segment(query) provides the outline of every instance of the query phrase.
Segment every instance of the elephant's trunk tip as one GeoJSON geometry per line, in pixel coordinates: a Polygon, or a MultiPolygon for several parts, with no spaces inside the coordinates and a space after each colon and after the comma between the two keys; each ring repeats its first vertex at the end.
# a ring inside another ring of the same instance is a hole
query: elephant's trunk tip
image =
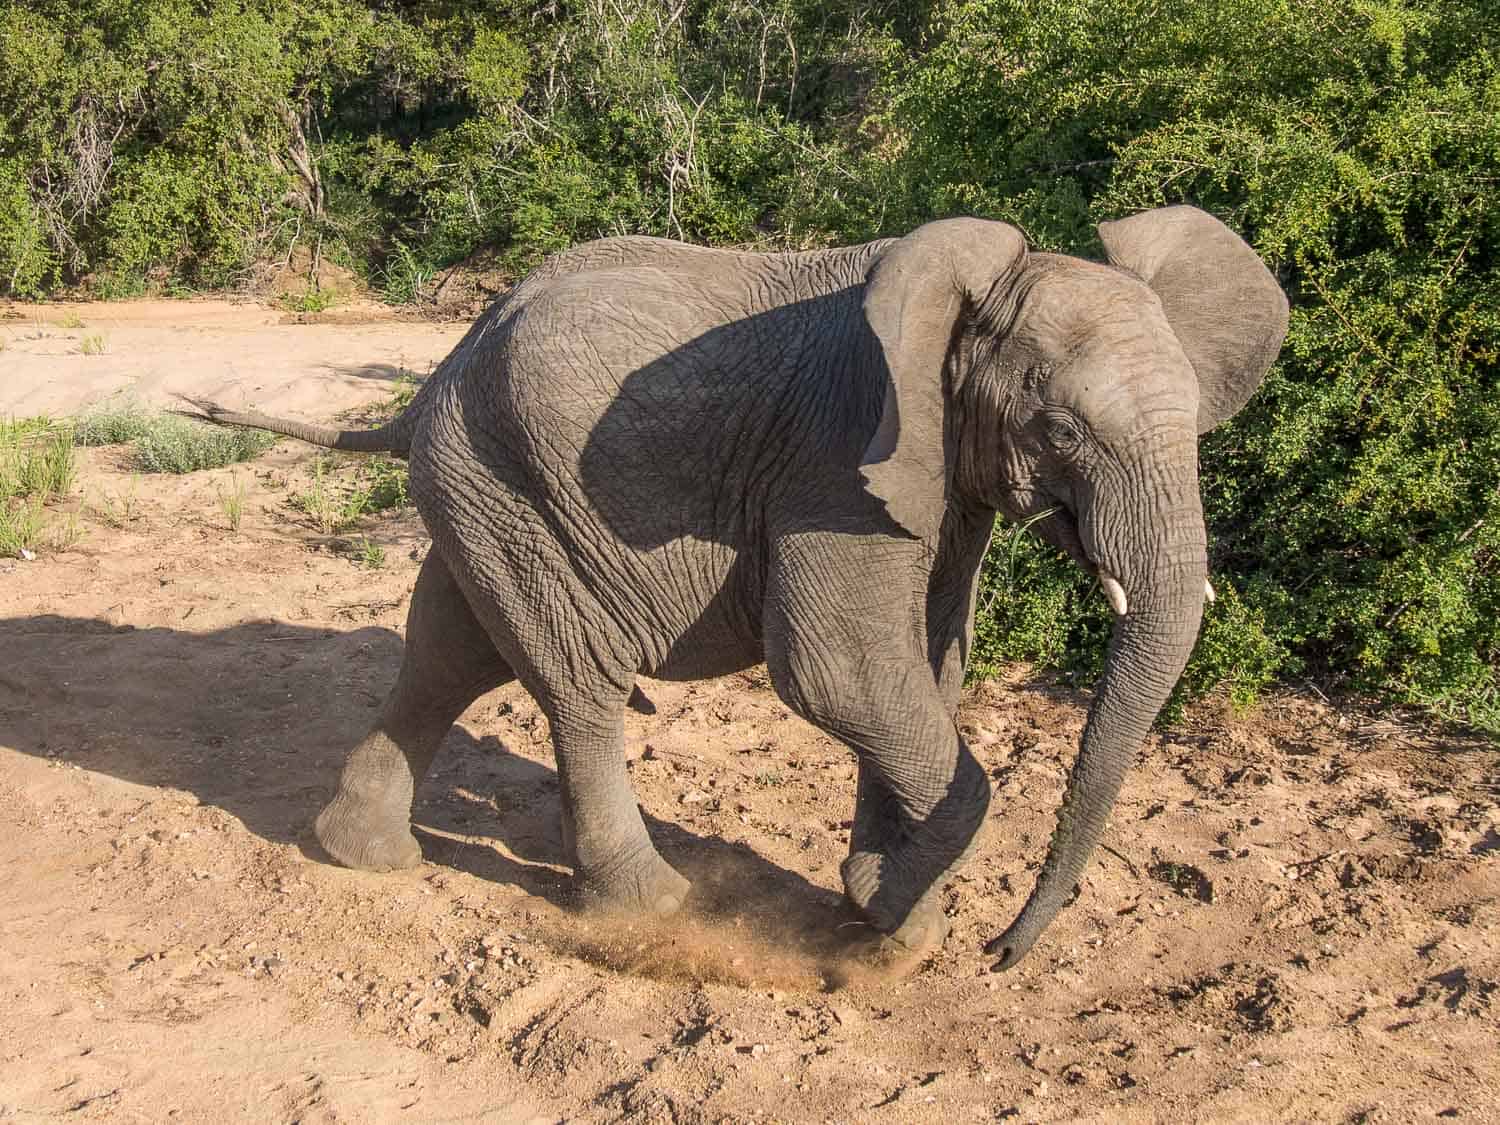
{"type": "Polygon", "coordinates": [[[985,955],[998,956],[998,960],[990,966],[990,972],[997,973],[1010,969],[1029,953],[1040,933],[1036,927],[1027,924],[1026,910],[1001,934],[982,947],[985,955]]]}

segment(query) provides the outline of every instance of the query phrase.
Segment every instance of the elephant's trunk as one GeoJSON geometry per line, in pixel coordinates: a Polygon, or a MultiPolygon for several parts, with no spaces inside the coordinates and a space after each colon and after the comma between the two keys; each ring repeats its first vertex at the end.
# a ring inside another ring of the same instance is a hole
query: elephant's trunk
{"type": "Polygon", "coordinates": [[[1134,755],[1179,678],[1194,644],[1202,616],[1206,571],[1202,516],[1195,475],[1177,495],[1175,510],[1155,515],[1155,526],[1164,528],[1152,550],[1149,564],[1121,577],[1129,608],[1116,622],[1107,657],[1064,796],[1047,856],[1027,904],[1005,932],[986,946],[986,952],[1000,955],[994,971],[1005,970],[1022,958],[1069,899],[1104,828],[1134,755]]]}

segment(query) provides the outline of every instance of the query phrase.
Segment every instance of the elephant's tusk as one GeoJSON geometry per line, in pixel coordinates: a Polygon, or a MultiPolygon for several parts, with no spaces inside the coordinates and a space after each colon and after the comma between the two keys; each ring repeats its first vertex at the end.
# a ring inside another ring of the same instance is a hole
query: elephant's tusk
{"type": "Polygon", "coordinates": [[[1213,604],[1216,600],[1216,592],[1210,581],[1206,577],[1205,582],[1205,596],[1207,604],[1213,604]]]}
{"type": "Polygon", "coordinates": [[[1125,592],[1117,579],[1101,568],[1098,573],[1100,583],[1111,606],[1116,615],[1123,616],[1127,613],[1128,604],[1125,592]]]}

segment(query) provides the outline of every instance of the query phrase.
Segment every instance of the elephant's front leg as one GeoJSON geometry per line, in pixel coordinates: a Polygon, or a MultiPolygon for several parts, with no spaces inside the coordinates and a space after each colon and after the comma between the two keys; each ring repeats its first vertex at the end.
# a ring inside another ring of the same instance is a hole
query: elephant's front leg
{"type": "Polygon", "coordinates": [[[680,907],[691,884],[659,855],[646,830],[625,766],[623,739],[624,695],[606,705],[573,701],[553,710],[550,718],[563,795],[563,836],[586,905],[636,912],[670,914],[680,907]]]}
{"type": "Polygon", "coordinates": [[[856,537],[810,537],[783,541],[778,548],[784,554],[768,604],[766,643],[768,664],[779,693],[795,711],[855,748],[861,777],[851,852],[842,869],[846,893],[873,925],[901,946],[922,951],[939,945],[948,930],[939,899],[942,881],[966,859],[988,808],[989,782],[957,732],[950,707],[937,683],[912,601],[925,595],[925,589],[904,590],[896,575],[922,574],[920,559],[902,560],[907,545],[885,541],[871,544],[856,537]],[[885,582],[870,575],[869,552],[893,572],[885,582]]]}
{"type": "MultiPolygon", "coordinates": [[[[861,873],[873,878],[879,871],[879,858],[901,842],[904,830],[902,807],[896,795],[882,780],[878,767],[868,754],[859,755],[858,776],[848,858],[842,866],[847,897],[868,915],[867,895],[862,894],[861,873]]],[[[940,893],[943,880],[941,876],[916,903],[901,924],[887,934],[889,939],[904,950],[925,951],[940,947],[951,928],[942,909],[940,893]]]]}
{"type": "MultiPolygon", "coordinates": [[[[950,716],[956,715],[973,635],[979,569],[987,549],[995,520],[995,511],[978,506],[954,504],[947,510],[938,538],[927,589],[926,612],[928,656],[938,691],[950,716]]],[[[882,782],[873,760],[866,756],[860,760],[849,856],[882,852],[896,839],[901,829],[900,806],[895,794],[882,782]]],[[[947,926],[933,894],[925,928],[947,930],[947,926]]]]}
{"type": "Polygon", "coordinates": [[[969,858],[988,807],[990,788],[983,770],[949,723],[949,740],[937,739],[938,753],[925,752],[916,744],[899,751],[884,741],[888,731],[866,724],[846,724],[841,737],[859,748],[862,808],[856,812],[856,826],[863,816],[868,830],[851,834],[851,851],[841,868],[846,894],[865,916],[895,944],[914,953],[939,948],[951,928],[942,908],[941,887],[969,858]]]}

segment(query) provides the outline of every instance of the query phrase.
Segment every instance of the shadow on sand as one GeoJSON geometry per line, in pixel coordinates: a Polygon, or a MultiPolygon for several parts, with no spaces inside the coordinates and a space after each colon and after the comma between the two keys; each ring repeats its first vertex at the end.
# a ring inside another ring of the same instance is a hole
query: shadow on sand
{"type": "MultiPolygon", "coordinates": [[[[345,752],[364,734],[398,669],[403,642],[390,629],[369,627],[346,631],[258,621],[208,633],[113,625],[101,620],[45,615],[0,621],[0,648],[8,658],[0,673],[0,744],[145,786],[181,789],[230,813],[263,839],[297,846],[310,858],[327,861],[310,832],[313,818],[334,789],[345,752]]],[[[499,738],[455,726],[418,796],[414,818],[426,861],[497,883],[509,883],[561,907],[574,905],[559,829],[559,781],[552,767],[510,751],[499,738]]],[[[694,882],[693,910],[709,923],[753,920],[760,939],[816,957],[837,953],[839,928],[849,921],[840,896],[772,863],[745,847],[647,816],[648,826],[662,853],[694,882]]]]}

